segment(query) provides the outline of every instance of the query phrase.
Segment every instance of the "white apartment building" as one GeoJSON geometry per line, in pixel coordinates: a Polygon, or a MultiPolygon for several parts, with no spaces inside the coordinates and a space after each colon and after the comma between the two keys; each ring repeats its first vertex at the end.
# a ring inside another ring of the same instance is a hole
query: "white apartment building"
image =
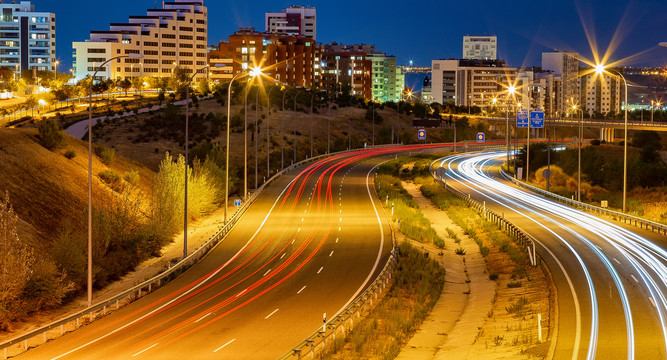
{"type": "Polygon", "coordinates": [[[463,59],[492,60],[497,60],[497,36],[468,36],[463,36],[463,59]]]}
{"type": "Polygon", "coordinates": [[[22,70],[33,69],[40,71],[55,71],[56,53],[56,18],[54,13],[44,12],[35,12],[35,8],[30,1],[14,1],[10,3],[0,1],[0,66],[7,67],[19,74],[22,70]]]}
{"type": "Polygon", "coordinates": [[[578,104],[582,104],[585,112],[592,116],[596,113],[603,114],[607,114],[620,113],[622,109],[623,100],[623,92],[622,81],[618,78],[614,76],[609,76],[599,75],[587,68],[589,74],[583,75],[578,79],[581,96],[578,104]]]}
{"type": "Polygon", "coordinates": [[[317,40],[316,33],[317,22],[316,9],[314,6],[295,6],[293,5],[277,13],[267,12],[265,16],[266,32],[292,36],[299,36],[311,38],[317,40]]]}
{"type": "Polygon", "coordinates": [[[373,99],[382,102],[387,102],[389,101],[396,102],[400,101],[402,92],[405,85],[405,76],[401,67],[396,65],[396,56],[386,56],[388,55],[381,53],[368,54],[368,59],[372,61],[372,83],[373,99]]]}
{"type": "Polygon", "coordinates": [[[500,96],[501,83],[513,83],[516,76],[516,69],[508,67],[501,61],[463,60],[451,59],[449,60],[432,60],[431,94],[433,102],[443,104],[452,103],[459,106],[476,106],[483,107],[490,106],[494,97],[500,96]]]}
{"type": "Polygon", "coordinates": [[[554,108],[559,114],[568,113],[573,99],[575,100],[579,98],[580,94],[578,82],[579,66],[579,54],[572,52],[555,51],[542,54],[542,70],[552,72],[556,78],[560,78],[559,84],[559,88],[555,90],[554,108]]]}
{"type": "MultiPolygon", "coordinates": [[[[207,9],[202,0],[173,0],[162,3],[162,9],[147,9],[147,16],[130,16],[127,23],[111,23],[109,31],[91,31],[89,40],[73,43],[75,76],[77,81],[93,74],[98,69],[97,80],[112,78],[129,78],[142,76],[171,77],[176,66],[191,74],[207,65],[207,9]],[[128,55],[132,53],[142,54],[144,58],[124,58],[110,63],[99,69],[102,62],[117,56],[128,55]]],[[[202,71],[195,79],[207,78],[207,71],[202,71]]]]}

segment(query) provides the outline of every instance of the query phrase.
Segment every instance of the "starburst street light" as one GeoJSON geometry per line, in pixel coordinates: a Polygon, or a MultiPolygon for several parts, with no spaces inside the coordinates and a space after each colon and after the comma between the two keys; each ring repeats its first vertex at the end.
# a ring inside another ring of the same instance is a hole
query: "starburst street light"
{"type": "Polygon", "coordinates": [[[660,45],[659,46],[667,47],[667,42],[662,42],[658,44],[660,45]]]}

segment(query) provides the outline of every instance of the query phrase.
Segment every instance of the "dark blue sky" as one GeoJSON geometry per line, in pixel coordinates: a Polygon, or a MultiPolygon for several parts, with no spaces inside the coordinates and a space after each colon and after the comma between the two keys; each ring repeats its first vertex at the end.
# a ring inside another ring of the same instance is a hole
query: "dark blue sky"
{"type": "MultiPolygon", "coordinates": [[[[377,45],[377,49],[397,56],[399,63],[405,64],[412,58],[416,65],[430,66],[431,59],[461,57],[462,35],[495,34],[499,38],[499,57],[513,66],[540,65],[541,52],[554,48],[576,51],[591,59],[591,51],[582,22],[595,34],[599,50],[604,52],[617,30],[622,34],[618,47],[610,59],[615,60],[645,52],[626,64],[667,66],[667,48],[658,48],[657,43],[667,41],[667,3],[663,0],[628,1],[624,0],[569,0],[465,1],[445,1],[441,0],[421,1],[298,0],[294,2],[281,0],[210,0],[206,2],[209,10],[209,44],[216,44],[240,26],[253,26],[264,32],[264,12],[277,11],[291,4],[316,5],[318,12],[318,42],[368,43],[377,45]]],[[[129,15],[145,15],[145,9],[154,7],[154,0],[77,1],[45,0],[33,0],[37,11],[51,11],[57,14],[57,55],[63,64],[71,65],[71,42],[87,39],[89,30],[106,30],[110,22],[125,22],[129,15]]]]}

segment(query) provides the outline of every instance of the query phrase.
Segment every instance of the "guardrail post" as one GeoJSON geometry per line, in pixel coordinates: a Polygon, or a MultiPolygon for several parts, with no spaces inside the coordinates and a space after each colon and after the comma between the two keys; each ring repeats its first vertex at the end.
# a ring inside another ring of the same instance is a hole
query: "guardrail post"
{"type": "Polygon", "coordinates": [[[46,343],[47,339],[47,331],[46,331],[42,334],[43,336],[43,342],[46,343]]]}

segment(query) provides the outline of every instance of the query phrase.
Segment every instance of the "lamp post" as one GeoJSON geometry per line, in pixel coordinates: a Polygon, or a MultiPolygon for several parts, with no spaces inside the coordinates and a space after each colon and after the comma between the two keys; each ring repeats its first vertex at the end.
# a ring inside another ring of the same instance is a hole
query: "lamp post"
{"type": "Polygon", "coordinates": [[[229,149],[230,145],[230,133],[231,111],[231,88],[233,83],[236,78],[242,75],[246,75],[246,72],[240,72],[233,77],[228,86],[227,112],[226,147],[225,185],[225,197],[224,220],[224,224],[228,223],[227,222],[227,213],[229,193],[229,163],[230,153],[229,149]]]}
{"type": "MultiPolygon", "coordinates": [[[[54,68],[54,81],[58,80],[57,79],[57,68],[59,64],[59,61],[55,61],[54,64],[55,65],[54,68]]],[[[55,84],[54,85],[55,87],[55,84]]]]}
{"type": "Polygon", "coordinates": [[[294,107],[292,115],[293,133],[293,163],[291,164],[296,164],[297,160],[296,149],[297,151],[297,144],[296,146],[297,141],[296,132],[297,132],[296,127],[296,121],[295,117],[296,111],[296,107],[297,103],[296,103],[298,96],[301,92],[297,91],[294,98],[294,102],[293,107],[294,107]]]}
{"type": "Polygon", "coordinates": [[[573,110],[573,114],[578,110],[580,111],[580,118],[578,130],[579,130],[578,137],[578,182],[577,201],[581,202],[581,148],[583,132],[582,128],[583,118],[583,107],[578,109],[578,107],[574,104],[572,108],[573,110]]]}
{"type": "MultiPolygon", "coordinates": [[[[595,72],[600,75],[606,72],[607,73],[618,76],[624,81],[625,94],[624,117],[624,159],[623,182],[623,205],[622,212],[626,212],[627,186],[627,150],[628,120],[628,86],[627,81],[623,75],[619,72],[612,70],[606,70],[605,65],[601,64],[597,64],[595,67],[595,72]]],[[[660,46],[667,46],[667,43],[661,43],[660,46]]]]}
{"type": "Polygon", "coordinates": [[[88,163],[88,250],[87,279],[87,294],[88,306],[92,306],[92,222],[92,93],[93,83],[98,72],[103,66],[112,61],[121,59],[122,58],[140,58],[144,56],[137,53],[129,53],[131,54],[114,57],[105,61],[98,66],[92,76],[89,87],[89,110],[88,133],[88,146],[89,150],[88,163]]]}
{"type": "Polygon", "coordinates": [[[259,88],[258,86],[256,93],[256,101],[255,124],[255,135],[254,139],[255,147],[255,189],[259,188],[258,187],[258,157],[259,125],[258,127],[259,118],[258,114],[259,108],[259,88]]]}
{"type": "Polygon", "coordinates": [[[310,156],[312,159],[313,155],[313,118],[312,120],[313,115],[314,97],[320,92],[314,92],[312,96],[311,97],[311,103],[310,112],[311,118],[309,122],[310,122],[310,156]]]}
{"type": "Polygon", "coordinates": [[[271,104],[270,97],[271,93],[277,86],[278,85],[274,85],[269,91],[267,95],[268,114],[267,121],[267,160],[266,165],[267,163],[267,172],[266,179],[268,180],[270,177],[270,124],[271,108],[271,104]]]}
{"type": "MultiPolygon", "coordinates": [[[[282,116],[281,117],[281,169],[284,169],[284,120],[282,116]]],[[[282,110],[284,113],[285,109],[285,100],[286,96],[290,89],[286,89],[284,93],[283,92],[282,110]]],[[[298,91],[298,86],[294,89],[298,91]]]]}
{"type": "Polygon", "coordinates": [[[206,66],[195,71],[191,78],[189,80],[186,85],[186,112],[185,133],[185,173],[184,177],[185,181],[184,204],[184,232],[183,237],[184,241],[183,246],[183,260],[187,257],[188,250],[187,249],[187,243],[188,207],[188,184],[189,142],[189,100],[190,86],[195,77],[203,70],[208,70],[209,65],[206,66]]]}

